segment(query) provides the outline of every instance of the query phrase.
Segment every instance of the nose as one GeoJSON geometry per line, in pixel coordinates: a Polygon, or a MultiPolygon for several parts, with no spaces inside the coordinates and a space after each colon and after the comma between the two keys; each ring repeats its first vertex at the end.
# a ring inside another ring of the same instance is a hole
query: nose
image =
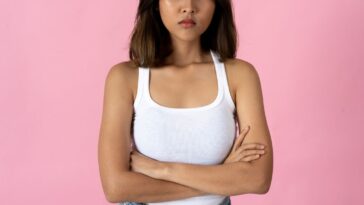
{"type": "Polygon", "coordinates": [[[187,0],[183,1],[185,2],[182,8],[182,12],[185,13],[195,13],[196,11],[196,9],[194,5],[193,0],[187,0]]]}
{"type": "Polygon", "coordinates": [[[181,10],[183,11],[181,12],[186,13],[195,13],[195,9],[189,8],[185,8],[181,10]]]}

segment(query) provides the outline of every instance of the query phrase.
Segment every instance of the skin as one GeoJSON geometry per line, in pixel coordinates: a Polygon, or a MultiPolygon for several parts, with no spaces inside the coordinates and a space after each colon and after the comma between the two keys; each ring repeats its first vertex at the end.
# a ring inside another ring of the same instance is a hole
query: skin
{"type": "MultiPolygon", "coordinates": [[[[240,136],[236,140],[230,154],[222,165],[210,166],[202,166],[179,163],[171,163],[161,162],[150,158],[130,148],[130,125],[132,121],[133,103],[137,94],[138,71],[130,61],[120,63],[113,66],[110,70],[106,79],[102,120],[100,129],[99,150],[99,157],[100,171],[104,193],[109,201],[115,203],[122,201],[132,201],[155,202],[174,200],[213,193],[229,195],[235,195],[247,193],[266,193],[270,187],[273,165],[273,152],[271,139],[264,112],[262,91],[258,74],[253,65],[246,61],[237,58],[226,60],[225,65],[231,97],[237,109],[240,136]],[[251,156],[260,153],[256,144],[264,144],[265,153],[258,159],[251,156]],[[249,133],[242,130],[250,124],[249,133]],[[126,184],[130,185],[130,189],[122,189],[126,184]]],[[[213,66],[213,62],[209,53],[203,53],[199,45],[201,35],[207,28],[211,21],[215,7],[214,0],[160,0],[159,9],[163,22],[171,35],[174,52],[165,60],[165,65],[157,69],[151,69],[150,95],[157,103],[167,107],[181,108],[198,107],[211,103],[217,95],[217,81],[213,66]],[[186,17],[190,17],[196,22],[196,26],[191,29],[184,29],[177,23],[186,17]]]]}

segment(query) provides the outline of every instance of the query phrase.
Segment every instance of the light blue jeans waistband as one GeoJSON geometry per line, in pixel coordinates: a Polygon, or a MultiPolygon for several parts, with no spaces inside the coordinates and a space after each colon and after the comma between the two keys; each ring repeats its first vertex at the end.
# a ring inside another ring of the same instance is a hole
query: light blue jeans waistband
{"type": "MultiPolygon", "coordinates": [[[[145,203],[137,202],[121,202],[117,205],[146,205],[145,203]]],[[[218,205],[231,205],[231,201],[229,196],[228,196],[218,205]]]]}

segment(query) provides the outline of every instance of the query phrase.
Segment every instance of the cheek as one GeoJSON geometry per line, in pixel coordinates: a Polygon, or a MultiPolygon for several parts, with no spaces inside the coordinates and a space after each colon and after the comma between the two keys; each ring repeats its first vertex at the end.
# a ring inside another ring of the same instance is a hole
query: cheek
{"type": "Polygon", "coordinates": [[[200,19],[200,21],[204,28],[205,26],[205,28],[209,27],[209,26],[211,23],[213,17],[213,13],[206,13],[206,14],[202,16],[204,17],[200,19]]]}
{"type": "Polygon", "coordinates": [[[203,4],[205,5],[201,7],[200,13],[199,15],[201,23],[203,23],[205,25],[210,23],[214,14],[215,7],[215,3],[211,2],[205,4],[203,4]]]}
{"type": "Polygon", "coordinates": [[[173,12],[170,8],[165,8],[162,6],[160,6],[160,16],[163,23],[166,27],[167,29],[174,24],[173,19],[175,19],[173,12]]]}

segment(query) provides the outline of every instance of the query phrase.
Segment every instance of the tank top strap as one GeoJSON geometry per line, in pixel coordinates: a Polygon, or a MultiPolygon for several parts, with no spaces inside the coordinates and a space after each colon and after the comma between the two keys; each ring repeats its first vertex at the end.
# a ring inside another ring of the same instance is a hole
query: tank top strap
{"type": "Polygon", "coordinates": [[[137,92],[134,103],[134,108],[138,107],[138,106],[142,100],[142,99],[145,94],[145,87],[148,79],[147,78],[148,70],[149,68],[142,67],[138,67],[138,79],[137,88],[137,92]]]}
{"type": "Polygon", "coordinates": [[[220,61],[219,62],[219,57],[217,53],[211,50],[210,49],[210,53],[212,57],[214,65],[214,67],[217,79],[218,87],[218,95],[222,95],[224,91],[223,85],[222,70],[222,65],[220,61]]]}
{"type": "Polygon", "coordinates": [[[228,79],[226,74],[226,70],[224,62],[222,62],[218,59],[220,58],[219,54],[211,50],[211,54],[212,54],[216,69],[217,69],[217,77],[220,82],[221,92],[223,92],[223,96],[224,100],[226,100],[231,109],[235,110],[235,106],[236,107],[231,96],[228,83],[228,79]]]}

